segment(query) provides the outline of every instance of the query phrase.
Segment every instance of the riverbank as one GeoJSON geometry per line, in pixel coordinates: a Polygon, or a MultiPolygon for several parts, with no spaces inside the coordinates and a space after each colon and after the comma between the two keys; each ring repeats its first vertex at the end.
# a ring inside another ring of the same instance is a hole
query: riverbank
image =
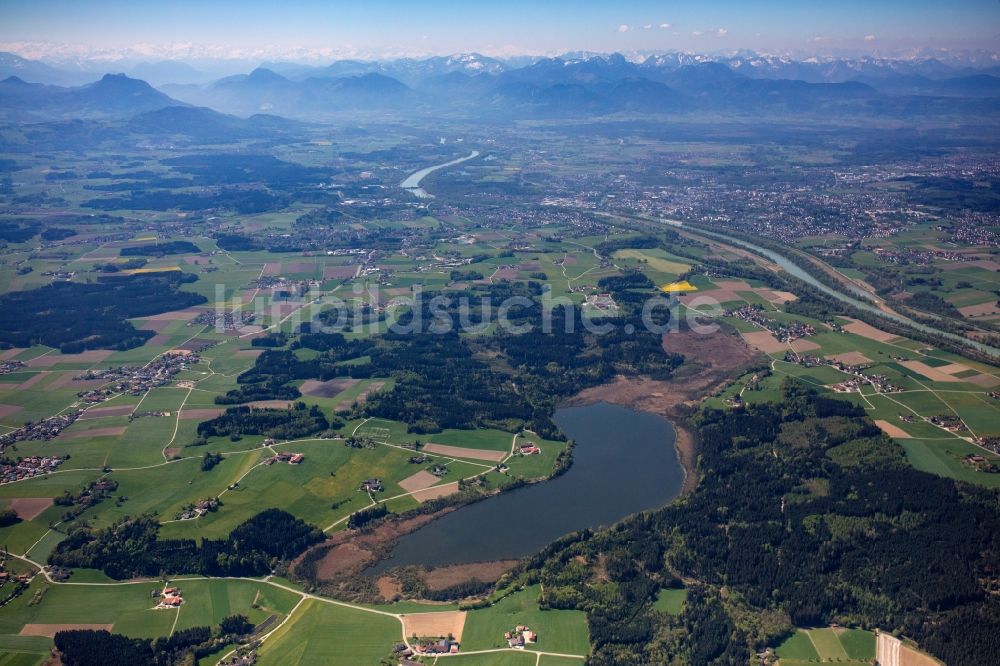
{"type": "Polygon", "coordinates": [[[417,171],[411,174],[400,183],[400,187],[408,191],[415,196],[422,199],[427,199],[434,197],[420,186],[421,181],[427,176],[436,171],[465,162],[479,156],[480,152],[476,150],[472,150],[469,155],[440,164],[431,166],[417,171]]]}

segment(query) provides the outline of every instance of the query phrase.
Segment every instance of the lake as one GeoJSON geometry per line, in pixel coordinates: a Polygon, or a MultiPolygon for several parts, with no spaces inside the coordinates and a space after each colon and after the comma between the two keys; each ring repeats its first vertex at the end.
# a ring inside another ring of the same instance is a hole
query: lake
{"type": "Polygon", "coordinates": [[[663,506],[679,494],[685,476],[674,447],[675,433],[673,426],[662,417],[610,404],[602,403],[559,409],[554,416],[555,423],[575,444],[571,469],[555,479],[515,489],[458,509],[401,538],[389,558],[370,568],[366,573],[377,574],[396,566],[413,565],[439,566],[502,559],[516,559],[535,553],[564,534],[590,527],[606,526],[636,512],[663,506]]]}

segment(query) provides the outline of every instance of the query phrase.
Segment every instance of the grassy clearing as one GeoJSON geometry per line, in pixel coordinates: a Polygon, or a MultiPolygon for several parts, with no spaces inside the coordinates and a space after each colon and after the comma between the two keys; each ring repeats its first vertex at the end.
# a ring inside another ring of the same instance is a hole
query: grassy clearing
{"type": "Polygon", "coordinates": [[[679,258],[674,257],[661,249],[625,249],[614,252],[613,258],[627,261],[621,262],[631,266],[647,266],[657,272],[676,276],[690,270],[690,263],[685,263],[679,258]]]}
{"type": "Polygon", "coordinates": [[[857,629],[825,628],[799,629],[775,649],[782,666],[804,666],[811,663],[833,663],[854,666],[870,665],[875,656],[875,637],[873,633],[857,629]]]}
{"type": "Polygon", "coordinates": [[[955,439],[935,440],[919,439],[897,440],[904,448],[908,461],[917,469],[942,476],[961,480],[993,488],[1000,488],[1000,474],[980,472],[962,462],[962,458],[969,454],[982,455],[1000,465],[1000,456],[991,455],[982,449],[961,439],[955,439]]]}
{"type": "Polygon", "coordinates": [[[680,614],[687,597],[687,590],[683,588],[677,589],[664,589],[660,591],[655,602],[653,603],[653,607],[658,610],[667,614],[676,616],[680,614]]]}
{"type": "Polygon", "coordinates": [[[825,628],[827,629],[816,629],[806,630],[809,636],[816,648],[822,660],[842,660],[848,657],[847,653],[833,629],[825,628]]]}
{"type": "Polygon", "coordinates": [[[801,630],[798,630],[776,648],[776,653],[783,664],[786,660],[795,661],[800,661],[819,660],[819,655],[813,643],[810,639],[807,633],[801,630]]]}
{"type": "MultiPolygon", "coordinates": [[[[281,508],[316,526],[325,527],[370,503],[367,495],[358,491],[361,480],[373,477],[382,479],[387,489],[386,496],[402,493],[395,485],[419,469],[407,462],[412,453],[389,447],[379,446],[374,449],[351,449],[339,441],[323,440],[282,445],[281,450],[305,453],[305,461],[299,465],[278,464],[256,467],[240,481],[239,487],[222,494],[223,506],[217,511],[197,520],[166,524],[161,533],[164,537],[219,538],[229,533],[235,526],[268,507],[281,508]],[[348,499],[334,510],[333,503],[348,499]]],[[[236,478],[252,464],[238,460],[258,453],[228,457],[216,469],[233,464],[236,478]]],[[[229,483],[215,486],[214,492],[198,496],[217,496],[229,483]]],[[[192,493],[185,493],[183,502],[191,501],[192,493]]],[[[170,510],[182,506],[175,503],[170,510]]],[[[194,474],[212,474],[198,471],[194,474]]]]}
{"type": "Polygon", "coordinates": [[[857,629],[838,630],[838,637],[849,658],[856,660],[869,660],[874,659],[876,648],[876,638],[873,632],[857,629]]]}
{"type": "Polygon", "coordinates": [[[250,621],[257,624],[273,614],[283,616],[288,614],[300,598],[294,593],[270,585],[248,581],[208,580],[191,581],[178,581],[178,586],[182,589],[186,602],[181,608],[180,615],[177,622],[177,629],[201,626],[216,626],[223,618],[237,613],[247,615],[250,621]],[[252,608],[255,601],[259,608],[252,608]]]}
{"type": "MultiPolygon", "coordinates": [[[[181,589],[186,602],[179,610],[154,609],[158,601],[150,593],[163,587],[160,581],[119,585],[53,585],[36,578],[27,592],[16,599],[9,607],[12,611],[0,616],[0,634],[17,634],[25,624],[72,624],[77,623],[112,624],[114,632],[136,637],[155,637],[168,635],[176,620],[178,629],[199,626],[215,626],[223,617],[237,613],[247,615],[251,622],[259,623],[272,614],[286,615],[298,600],[297,594],[259,582],[243,580],[175,580],[174,584],[181,589]],[[32,605],[27,604],[38,590],[45,590],[39,603],[32,605]]],[[[84,582],[74,577],[73,582],[84,582]]]]}
{"type": "Polygon", "coordinates": [[[298,608],[289,621],[282,626],[263,644],[258,661],[260,665],[303,666],[309,665],[326,666],[355,666],[361,664],[376,664],[391,653],[392,646],[402,639],[401,623],[394,618],[355,610],[315,600],[307,600],[298,608]]]}
{"type": "Polygon", "coordinates": [[[549,610],[540,610],[536,601],[540,590],[538,586],[532,586],[507,597],[488,608],[472,611],[468,614],[463,634],[463,650],[478,650],[507,647],[503,634],[517,625],[527,625],[539,635],[538,644],[527,648],[548,652],[585,655],[590,652],[589,637],[585,614],[579,611],[549,610]]]}

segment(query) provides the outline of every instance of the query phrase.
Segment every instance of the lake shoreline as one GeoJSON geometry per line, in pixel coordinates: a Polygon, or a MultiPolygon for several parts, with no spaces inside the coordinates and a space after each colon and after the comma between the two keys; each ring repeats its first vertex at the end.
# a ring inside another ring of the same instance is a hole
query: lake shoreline
{"type": "Polygon", "coordinates": [[[697,443],[693,433],[683,424],[683,419],[675,415],[668,414],[649,408],[637,400],[614,400],[607,394],[614,391],[619,384],[615,381],[581,393],[560,405],[559,408],[588,406],[603,402],[617,405],[665,419],[673,428],[675,435],[673,444],[680,465],[684,473],[684,480],[678,497],[682,497],[691,493],[697,485],[698,479],[697,464],[697,443]],[[607,392],[598,390],[606,387],[607,392]]]}
{"type": "MultiPolygon", "coordinates": [[[[699,481],[697,466],[698,449],[696,436],[687,423],[688,417],[695,413],[704,399],[716,390],[725,386],[759,362],[761,357],[744,343],[741,337],[725,327],[710,335],[698,335],[686,330],[671,332],[664,336],[663,348],[666,352],[684,354],[685,361],[668,380],[620,376],[607,383],[581,391],[559,404],[557,410],[606,403],[664,419],[674,434],[673,448],[682,477],[677,495],[669,501],[688,495],[696,488],[699,481]]],[[[394,546],[409,533],[454,511],[463,510],[488,498],[481,496],[423,517],[412,523],[405,519],[393,519],[376,529],[385,533],[377,546],[354,562],[350,576],[374,574],[377,579],[390,570],[377,566],[390,557],[394,546]]],[[[367,539],[360,532],[352,536],[345,535],[333,538],[350,542],[367,539]]],[[[527,485],[543,485],[553,482],[553,477],[531,481],[527,485]]],[[[430,575],[442,565],[422,567],[430,575]]],[[[507,492],[492,492],[489,497],[503,496],[507,492]]],[[[492,558],[479,558],[480,563],[493,562],[492,558]]],[[[571,459],[576,464],[576,451],[571,459]]]]}

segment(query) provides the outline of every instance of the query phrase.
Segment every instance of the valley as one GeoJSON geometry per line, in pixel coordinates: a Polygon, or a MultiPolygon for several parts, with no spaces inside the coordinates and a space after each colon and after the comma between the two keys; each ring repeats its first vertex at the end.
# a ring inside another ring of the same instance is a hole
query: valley
{"type": "Polygon", "coordinates": [[[901,653],[953,665],[986,663],[995,644],[1000,467],[1000,344],[995,75],[927,61],[905,88],[898,70],[919,67],[912,61],[850,60],[865,76],[802,61],[791,80],[787,63],[761,56],[627,57],[617,54],[534,58],[519,65],[483,56],[336,62],[324,67],[265,62],[246,73],[155,83],[115,73],[84,81],[65,72],[42,83],[11,76],[0,87],[0,665],[121,663],[534,665],[867,663],[901,653]]]}

